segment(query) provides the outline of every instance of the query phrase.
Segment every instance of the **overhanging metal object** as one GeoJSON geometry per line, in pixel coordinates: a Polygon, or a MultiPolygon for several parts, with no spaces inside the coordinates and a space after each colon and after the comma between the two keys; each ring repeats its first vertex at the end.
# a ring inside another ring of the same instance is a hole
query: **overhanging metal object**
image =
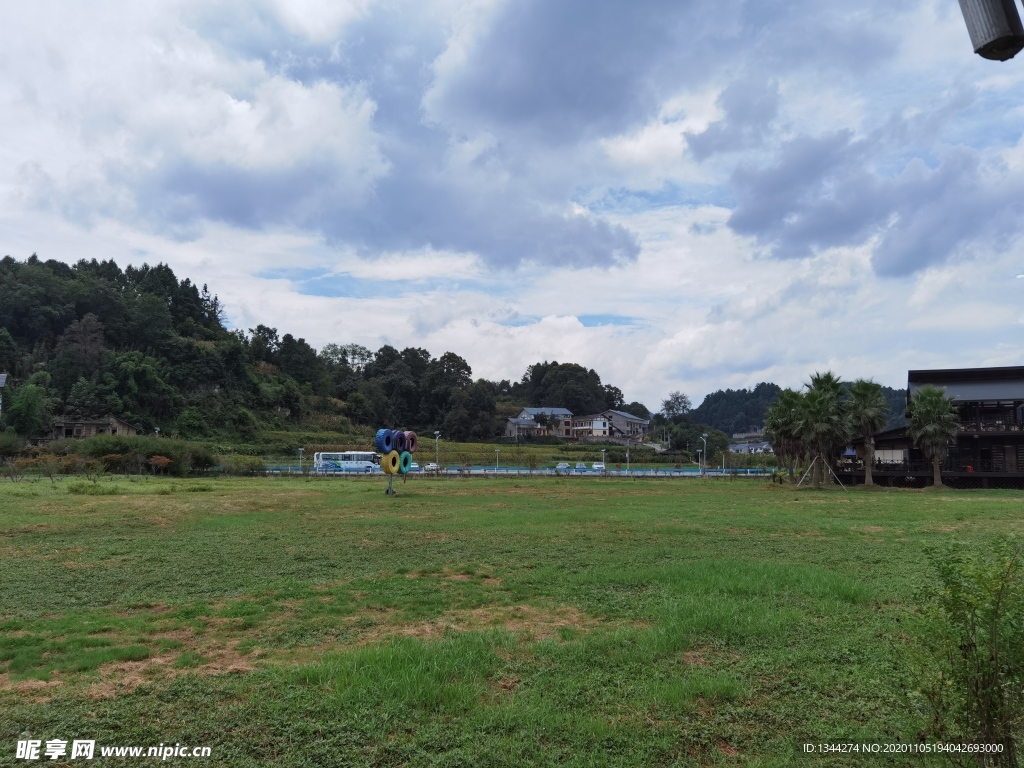
{"type": "Polygon", "coordinates": [[[975,52],[986,59],[1004,61],[1012,58],[1024,48],[1024,28],[1013,0],[959,0],[961,8],[975,52]]]}

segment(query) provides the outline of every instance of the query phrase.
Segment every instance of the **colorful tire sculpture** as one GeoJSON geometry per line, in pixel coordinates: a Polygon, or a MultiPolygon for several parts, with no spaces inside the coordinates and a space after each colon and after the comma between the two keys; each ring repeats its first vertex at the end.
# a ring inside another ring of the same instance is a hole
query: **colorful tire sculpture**
{"type": "Polygon", "coordinates": [[[381,466],[385,474],[393,475],[398,473],[401,465],[401,455],[396,451],[392,450],[381,458],[381,466]]]}
{"type": "Polygon", "coordinates": [[[393,434],[392,430],[385,429],[381,429],[377,431],[375,438],[375,448],[382,453],[390,453],[393,449],[393,434]]]}
{"type": "Polygon", "coordinates": [[[400,454],[400,461],[399,474],[405,475],[409,472],[412,462],[412,455],[407,451],[405,451],[400,454]]]}
{"type": "Polygon", "coordinates": [[[394,495],[393,482],[393,476],[397,474],[408,475],[413,463],[413,454],[418,446],[418,440],[415,432],[381,428],[375,433],[374,442],[375,449],[382,454],[380,458],[380,467],[388,478],[388,487],[386,491],[387,495],[394,495]]]}
{"type": "Polygon", "coordinates": [[[405,432],[400,430],[395,430],[392,434],[392,440],[393,450],[401,453],[406,450],[406,441],[405,432]]]}

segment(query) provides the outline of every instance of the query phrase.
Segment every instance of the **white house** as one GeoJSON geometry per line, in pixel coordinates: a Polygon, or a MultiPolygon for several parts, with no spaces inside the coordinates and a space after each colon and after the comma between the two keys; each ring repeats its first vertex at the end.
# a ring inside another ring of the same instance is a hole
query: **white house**
{"type": "Polygon", "coordinates": [[[588,416],[574,416],[572,419],[572,436],[578,439],[585,438],[606,438],[610,436],[610,423],[607,417],[603,414],[597,414],[588,416]]]}

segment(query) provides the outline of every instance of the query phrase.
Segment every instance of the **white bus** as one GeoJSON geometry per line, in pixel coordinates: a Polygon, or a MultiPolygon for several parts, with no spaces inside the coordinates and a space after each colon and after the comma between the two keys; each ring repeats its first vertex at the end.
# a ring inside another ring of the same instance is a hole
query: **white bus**
{"type": "Polygon", "coordinates": [[[371,452],[350,451],[348,452],[318,452],[314,454],[314,472],[319,473],[348,472],[367,472],[380,471],[377,453],[371,452]]]}

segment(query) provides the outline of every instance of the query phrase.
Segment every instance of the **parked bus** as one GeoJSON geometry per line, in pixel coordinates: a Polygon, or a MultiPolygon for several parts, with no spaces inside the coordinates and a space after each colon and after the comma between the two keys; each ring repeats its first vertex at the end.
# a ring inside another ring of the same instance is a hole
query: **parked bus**
{"type": "Polygon", "coordinates": [[[379,456],[373,452],[348,451],[350,452],[318,452],[314,454],[314,461],[313,468],[316,473],[350,472],[372,472],[379,469],[379,456]]]}

